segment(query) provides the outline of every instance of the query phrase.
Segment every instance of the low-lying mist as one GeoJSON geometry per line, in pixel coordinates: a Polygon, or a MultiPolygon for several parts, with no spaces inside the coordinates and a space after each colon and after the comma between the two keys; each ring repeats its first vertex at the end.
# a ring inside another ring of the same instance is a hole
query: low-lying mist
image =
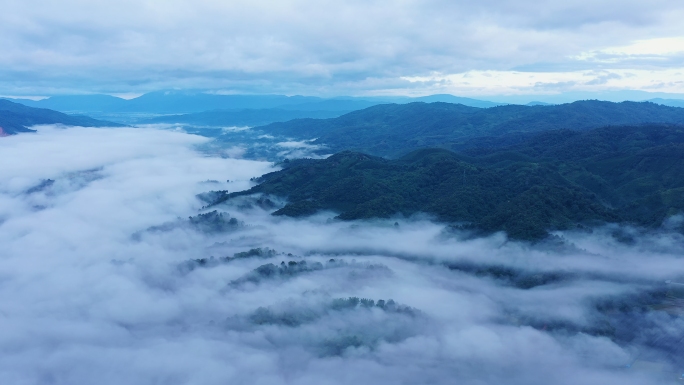
{"type": "Polygon", "coordinates": [[[659,231],[610,225],[590,230],[559,233],[551,239],[535,244],[508,241],[504,233],[477,239],[425,218],[348,222],[333,221],[334,213],[322,213],[304,220],[270,216],[280,202],[274,197],[247,197],[205,210],[197,195],[210,190],[240,191],[251,187],[250,179],[273,170],[272,163],[208,155],[209,139],[183,133],[146,128],[97,129],[40,127],[37,133],[0,139],[0,290],[0,379],[7,384],[568,384],[641,384],[676,383],[684,368],[684,327],[676,284],[684,275],[684,236],[668,229],[681,226],[681,218],[673,218],[659,231]]]}

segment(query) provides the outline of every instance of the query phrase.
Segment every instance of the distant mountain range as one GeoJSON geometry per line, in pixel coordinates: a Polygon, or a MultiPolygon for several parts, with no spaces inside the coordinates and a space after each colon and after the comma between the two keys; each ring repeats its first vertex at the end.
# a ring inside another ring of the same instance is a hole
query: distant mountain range
{"type": "Polygon", "coordinates": [[[455,150],[486,145],[487,141],[493,138],[506,137],[509,144],[524,139],[524,134],[557,129],[585,130],[610,125],[630,125],[652,123],[684,124],[684,109],[645,102],[626,102],[618,103],[595,101],[579,101],[567,104],[542,106],[505,105],[483,109],[458,104],[436,103],[384,104],[349,113],[334,119],[302,119],[276,123],[255,128],[269,134],[302,139],[316,139],[312,144],[326,146],[328,153],[346,150],[353,150],[379,156],[396,157],[420,148],[437,147],[455,150]]]}
{"type": "MultiPolygon", "coordinates": [[[[39,101],[24,99],[7,99],[33,108],[46,108],[70,114],[84,114],[100,119],[116,121],[127,124],[172,123],[199,126],[253,126],[304,118],[333,118],[352,112],[383,104],[406,104],[416,102],[432,103],[439,102],[482,108],[490,108],[509,104],[443,94],[420,97],[391,96],[371,97],[343,97],[325,98],[308,96],[262,95],[227,95],[194,91],[181,91],[172,90],[151,92],[129,100],[108,95],[81,95],[53,96],[39,101]]],[[[684,107],[684,100],[658,98],[649,100],[658,104],[676,107],[684,107]]],[[[546,106],[554,104],[542,101],[533,101],[524,104],[528,106],[546,106]]]]}
{"type": "Polygon", "coordinates": [[[113,126],[121,126],[120,124],[93,119],[85,116],[74,116],[47,109],[28,107],[24,105],[6,100],[0,99],[0,135],[10,135],[22,132],[29,132],[33,131],[29,127],[42,124],[60,124],[74,126],[98,127],[113,126]]]}
{"type": "Polygon", "coordinates": [[[475,148],[460,154],[440,149],[424,149],[413,152],[393,161],[356,152],[345,151],[322,160],[305,159],[283,162],[284,170],[264,175],[260,184],[247,191],[214,193],[213,205],[243,195],[259,193],[287,197],[289,202],[274,214],[298,217],[312,214],[319,210],[333,210],[339,213],[339,219],[387,218],[399,214],[408,216],[421,212],[431,214],[443,221],[461,223],[461,227],[479,232],[506,231],[512,238],[534,240],[548,236],[547,230],[568,229],[578,224],[590,225],[607,222],[621,222],[649,226],[659,226],[667,217],[684,211],[684,126],[644,125],[625,127],[614,126],[582,131],[554,130],[533,134],[517,145],[507,146],[505,142],[491,148],[475,148]]]}
{"type": "Polygon", "coordinates": [[[108,112],[133,113],[174,114],[194,113],[215,110],[274,109],[304,111],[328,111],[347,112],[357,110],[384,103],[405,103],[417,101],[458,103],[475,107],[491,107],[501,104],[479,100],[448,95],[435,95],[415,98],[405,97],[371,97],[363,98],[351,97],[325,98],[305,96],[267,95],[227,95],[185,91],[159,91],[145,94],[139,97],[128,100],[108,95],[87,95],[55,96],[36,101],[25,99],[8,99],[31,107],[52,109],[64,112],[99,113],[108,112]]]}

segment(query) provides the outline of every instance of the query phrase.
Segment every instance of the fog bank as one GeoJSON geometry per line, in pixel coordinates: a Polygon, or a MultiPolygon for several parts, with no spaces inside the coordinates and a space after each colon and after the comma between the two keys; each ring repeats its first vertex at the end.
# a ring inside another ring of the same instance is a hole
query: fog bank
{"type": "MultiPolygon", "coordinates": [[[[96,129],[40,127],[37,134],[0,138],[0,330],[0,379],[10,384],[367,384],[637,384],[676,383],[684,364],[681,344],[684,333],[681,308],[672,304],[670,280],[679,281],[684,274],[681,254],[684,236],[667,228],[649,231],[614,225],[588,231],[559,233],[556,239],[534,245],[508,241],[504,233],[477,239],[422,218],[356,222],[335,222],[333,213],[323,213],[303,220],[269,216],[280,201],[249,197],[206,210],[196,194],[212,190],[240,191],[251,187],[250,178],[272,171],[271,163],[225,157],[244,154],[205,152],[209,139],[183,133],[145,128],[96,129]]],[[[283,143],[282,148],[303,148],[301,143],[283,143]]]]}

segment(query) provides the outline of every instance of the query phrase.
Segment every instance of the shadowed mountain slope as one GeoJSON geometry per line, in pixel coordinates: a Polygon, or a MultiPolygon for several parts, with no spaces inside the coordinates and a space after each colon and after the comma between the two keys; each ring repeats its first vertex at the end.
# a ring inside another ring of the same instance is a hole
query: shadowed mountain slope
{"type": "Polygon", "coordinates": [[[24,132],[31,132],[30,126],[42,124],[59,124],[75,126],[97,127],[114,126],[121,126],[120,124],[93,119],[85,116],[74,116],[47,109],[29,107],[16,103],[0,99],[0,127],[2,132],[9,135],[24,132]]]}
{"type": "Polygon", "coordinates": [[[415,151],[394,161],[347,150],[323,160],[304,159],[283,163],[284,170],[264,175],[258,185],[249,190],[235,193],[220,192],[214,204],[242,195],[260,193],[286,197],[289,203],[274,214],[303,217],[325,209],[339,212],[339,219],[385,218],[398,214],[409,216],[419,212],[430,213],[442,221],[468,223],[467,227],[486,232],[502,230],[517,239],[538,239],[546,236],[548,230],[565,229],[582,223],[625,222],[648,226],[659,226],[667,217],[684,211],[684,129],[680,126],[651,125],[632,127],[608,127],[584,131],[556,130],[537,134],[519,144],[502,148],[474,149],[461,154],[441,149],[426,149],[415,151]]]}

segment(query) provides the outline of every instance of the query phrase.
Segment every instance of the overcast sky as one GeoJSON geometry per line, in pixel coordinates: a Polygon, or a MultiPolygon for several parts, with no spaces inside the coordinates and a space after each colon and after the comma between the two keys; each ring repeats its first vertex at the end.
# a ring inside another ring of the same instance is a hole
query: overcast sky
{"type": "Polygon", "coordinates": [[[684,94],[684,2],[673,0],[476,0],[398,0],[394,1],[262,0],[128,0],[106,1],[66,0],[0,0],[0,95],[39,95],[98,92],[130,95],[167,88],[208,89],[235,92],[323,95],[366,95],[451,93],[466,96],[482,96],[618,90],[627,89],[684,94]]]}

